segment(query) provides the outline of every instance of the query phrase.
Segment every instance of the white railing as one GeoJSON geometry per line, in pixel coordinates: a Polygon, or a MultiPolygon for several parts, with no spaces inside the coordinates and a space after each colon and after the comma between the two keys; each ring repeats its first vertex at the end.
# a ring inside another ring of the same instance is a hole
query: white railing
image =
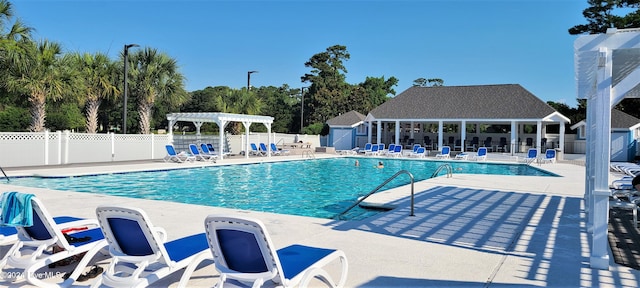
{"type": "Polygon", "coordinates": [[[72,133],[68,131],[62,131],[52,132],[46,131],[44,132],[0,132],[0,166],[5,167],[52,165],[79,163],[106,162],[119,161],[161,159],[166,155],[165,145],[171,141],[170,135],[142,134],[100,134],[72,133]]]}

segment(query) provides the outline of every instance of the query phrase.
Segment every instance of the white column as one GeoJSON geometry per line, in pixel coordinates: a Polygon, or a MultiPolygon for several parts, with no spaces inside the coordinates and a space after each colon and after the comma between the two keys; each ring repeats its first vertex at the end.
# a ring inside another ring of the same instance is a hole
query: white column
{"type": "Polygon", "coordinates": [[[466,150],[466,146],[465,142],[466,136],[466,121],[462,120],[464,121],[461,121],[461,137],[460,141],[461,145],[461,152],[465,152],[466,150]]]}
{"type": "Polygon", "coordinates": [[[249,140],[250,134],[250,130],[251,122],[243,122],[243,124],[245,128],[246,134],[245,153],[245,158],[248,159],[249,157],[249,152],[251,151],[250,144],[250,138],[249,140]]]}
{"type": "Polygon", "coordinates": [[[49,163],[49,131],[47,128],[44,132],[44,165],[48,165],[49,163]]]}
{"type": "Polygon", "coordinates": [[[438,148],[441,152],[442,149],[443,143],[443,121],[441,120],[439,121],[438,122],[438,148]]]}
{"type": "Polygon", "coordinates": [[[401,128],[400,125],[400,121],[395,121],[395,135],[394,144],[399,145],[400,143],[400,132],[401,128]]]}
{"type": "Polygon", "coordinates": [[[592,205],[594,216],[591,256],[590,263],[592,268],[603,269],[608,269],[609,265],[608,240],[608,215],[610,191],[608,187],[611,136],[610,132],[611,122],[611,99],[612,77],[612,59],[611,52],[606,48],[600,48],[598,57],[597,88],[597,92],[594,99],[589,99],[587,106],[594,105],[596,112],[596,119],[591,119],[596,126],[593,132],[595,140],[593,149],[595,153],[594,161],[595,173],[592,205]]]}
{"type": "Polygon", "coordinates": [[[377,122],[377,131],[376,144],[379,144],[381,141],[382,127],[382,123],[379,119],[377,122]]]}
{"type": "Polygon", "coordinates": [[[542,123],[539,119],[536,124],[536,145],[535,145],[538,150],[538,152],[539,154],[545,152],[543,151],[542,150],[541,144],[542,132],[542,123]]]}
{"type": "Polygon", "coordinates": [[[373,124],[371,121],[367,123],[369,124],[367,130],[368,128],[368,134],[367,141],[368,143],[372,143],[372,138],[373,124]]]}
{"type": "Polygon", "coordinates": [[[513,156],[515,152],[519,152],[515,149],[520,149],[516,147],[519,145],[518,144],[517,142],[518,136],[518,127],[516,121],[511,121],[511,141],[510,139],[511,155],[513,156]]]}
{"type": "Polygon", "coordinates": [[[560,132],[559,138],[558,149],[562,152],[562,157],[558,159],[560,160],[564,160],[564,154],[566,153],[564,148],[565,140],[565,124],[566,123],[562,122],[560,124],[560,132]]]}

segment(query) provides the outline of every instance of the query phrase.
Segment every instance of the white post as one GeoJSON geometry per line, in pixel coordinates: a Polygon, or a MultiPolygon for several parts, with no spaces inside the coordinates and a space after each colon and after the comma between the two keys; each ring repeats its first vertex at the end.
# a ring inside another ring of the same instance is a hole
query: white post
{"type": "Polygon", "coordinates": [[[154,158],[155,142],[154,135],[155,134],[151,133],[151,146],[150,153],[151,151],[150,158],[151,159],[153,160],[154,158]]]}
{"type": "MultiPolygon", "coordinates": [[[[64,164],[68,164],[69,162],[69,157],[70,135],[70,131],[65,129],[64,140],[62,143],[64,146],[64,164]]],[[[59,135],[59,137],[61,136],[63,135],[59,135]]]]}
{"type": "Polygon", "coordinates": [[[377,131],[376,144],[379,144],[381,142],[382,126],[382,122],[379,120],[377,120],[377,131]]]}
{"type": "Polygon", "coordinates": [[[45,130],[44,133],[44,165],[48,165],[49,163],[49,130],[45,130]]]}
{"type": "MultiPolygon", "coordinates": [[[[67,151],[69,150],[64,149],[62,145],[63,145],[62,132],[60,131],[56,131],[56,136],[58,144],[57,155],[57,163],[58,165],[62,164],[62,157],[63,149],[65,152],[65,156],[67,151]]],[[[68,136],[69,131],[67,130],[65,130],[65,136],[67,136],[68,136]]],[[[67,137],[66,138],[64,142],[66,145],[66,143],[68,139],[67,137]]]]}
{"type": "Polygon", "coordinates": [[[518,134],[518,129],[516,121],[511,121],[511,141],[510,139],[511,145],[511,155],[513,156],[516,151],[516,148],[518,144],[517,142],[518,134]]]}
{"type": "Polygon", "coordinates": [[[443,136],[444,138],[443,129],[443,121],[441,120],[439,121],[438,122],[438,150],[442,151],[443,141],[443,136]]]}
{"type": "Polygon", "coordinates": [[[112,132],[110,136],[111,144],[111,149],[112,161],[115,161],[115,133],[112,132]]]}
{"type": "Polygon", "coordinates": [[[612,77],[612,53],[606,48],[600,48],[598,55],[597,88],[597,92],[595,96],[587,105],[595,105],[596,117],[593,122],[596,126],[593,132],[595,138],[601,140],[595,142],[594,148],[595,156],[594,162],[595,172],[593,195],[593,209],[594,217],[592,243],[590,262],[592,268],[608,270],[609,264],[608,241],[608,212],[610,191],[608,187],[611,135],[610,131],[611,123],[611,99],[612,77]]]}
{"type": "Polygon", "coordinates": [[[395,121],[395,135],[394,144],[399,145],[400,145],[400,132],[402,128],[400,126],[400,121],[395,121]]]}

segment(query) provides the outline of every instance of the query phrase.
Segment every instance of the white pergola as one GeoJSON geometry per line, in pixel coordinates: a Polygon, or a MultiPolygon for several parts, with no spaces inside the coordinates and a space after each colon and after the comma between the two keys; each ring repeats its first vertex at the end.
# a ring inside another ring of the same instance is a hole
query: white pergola
{"type": "Polygon", "coordinates": [[[588,225],[587,229],[591,236],[590,267],[600,269],[608,269],[609,265],[608,240],[608,220],[609,198],[611,194],[609,187],[609,178],[611,135],[611,109],[624,98],[640,98],[640,29],[617,29],[611,28],[604,34],[588,35],[580,37],[574,42],[574,52],[575,70],[578,99],[587,99],[587,138],[585,193],[585,208],[588,215],[588,225]]]}
{"type": "MultiPolygon", "coordinates": [[[[247,141],[245,141],[245,158],[249,158],[249,154],[248,151],[250,151],[249,142],[250,126],[254,123],[260,123],[266,125],[269,138],[271,137],[271,125],[273,122],[274,118],[270,116],[249,115],[243,114],[220,113],[216,112],[192,112],[190,113],[172,113],[167,115],[167,119],[169,122],[169,134],[173,135],[173,127],[177,121],[186,121],[194,123],[196,130],[196,134],[200,136],[200,127],[205,123],[216,123],[220,130],[219,137],[219,145],[218,149],[220,159],[223,159],[224,128],[231,122],[241,122],[245,128],[247,141]]],[[[270,157],[272,153],[267,153],[268,157],[270,157]]],[[[269,143],[273,140],[268,139],[269,143]]]]}

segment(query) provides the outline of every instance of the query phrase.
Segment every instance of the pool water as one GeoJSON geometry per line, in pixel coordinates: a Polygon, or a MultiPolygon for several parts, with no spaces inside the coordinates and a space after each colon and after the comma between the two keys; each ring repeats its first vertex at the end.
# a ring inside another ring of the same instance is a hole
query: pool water
{"type": "MultiPolygon", "coordinates": [[[[468,161],[425,161],[366,158],[335,158],[300,161],[294,161],[157,171],[52,178],[30,177],[12,178],[10,184],[24,186],[122,196],[126,197],[158,200],[295,215],[325,218],[331,218],[353,204],[361,196],[370,192],[400,170],[406,170],[413,174],[415,182],[430,178],[439,165],[450,163],[455,173],[514,175],[551,176],[555,175],[528,165],[466,162],[468,161]],[[381,169],[376,168],[378,161],[383,161],[385,167],[381,169]],[[354,165],[356,160],[360,162],[359,168],[354,165]]],[[[400,175],[381,189],[383,190],[409,184],[411,179],[406,175],[400,175]]],[[[353,215],[359,215],[366,210],[356,207],[353,215]]],[[[446,174],[444,169],[440,175],[446,174]]]]}

